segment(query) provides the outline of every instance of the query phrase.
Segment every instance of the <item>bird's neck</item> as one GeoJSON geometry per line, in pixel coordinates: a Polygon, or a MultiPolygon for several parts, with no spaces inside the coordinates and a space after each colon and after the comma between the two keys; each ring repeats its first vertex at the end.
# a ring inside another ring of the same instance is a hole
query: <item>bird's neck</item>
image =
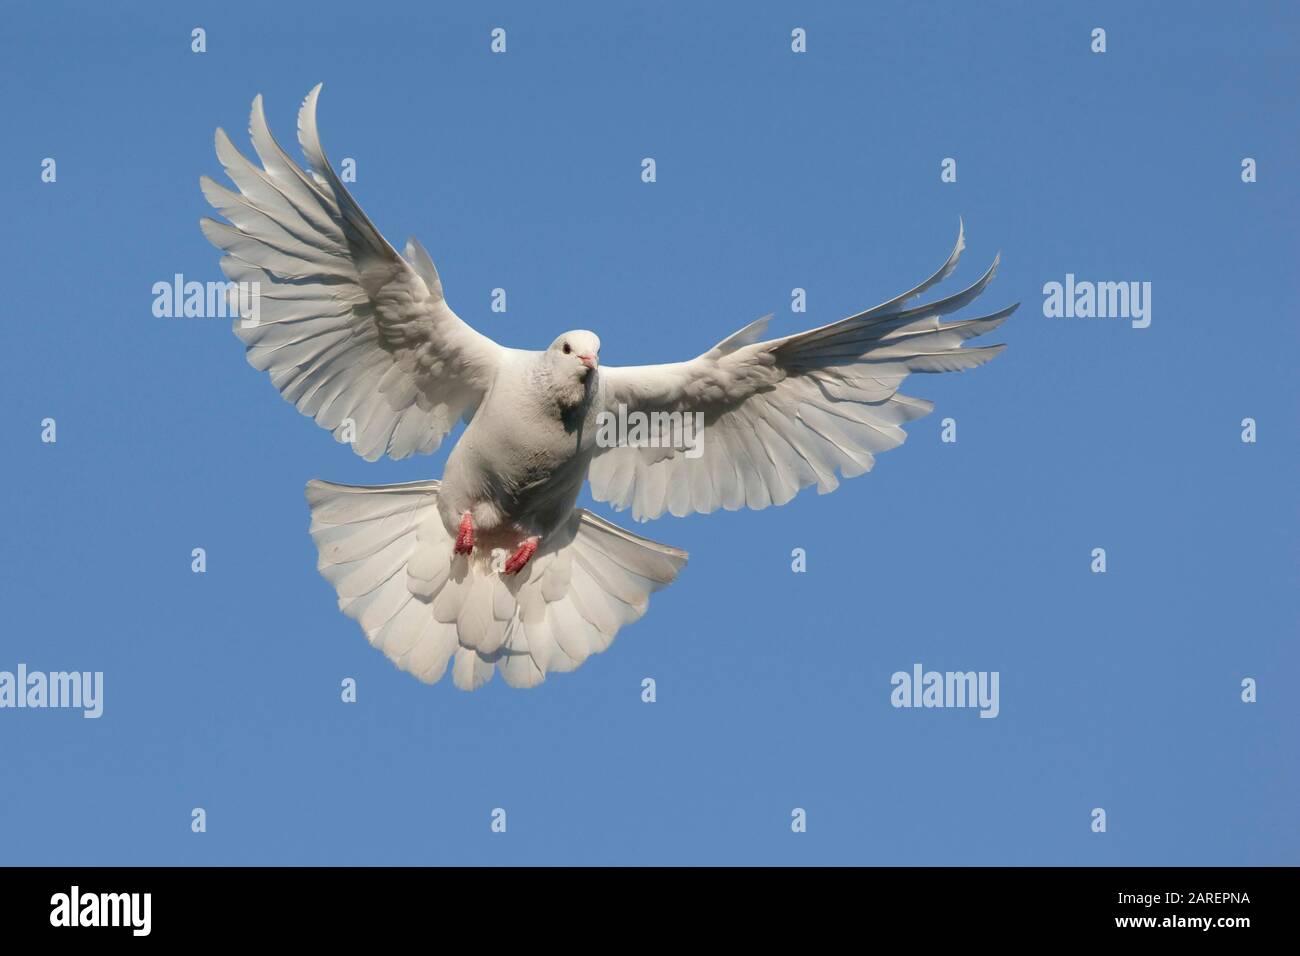
{"type": "Polygon", "coordinates": [[[562,419],[570,418],[575,413],[589,405],[592,396],[595,392],[598,373],[593,369],[583,380],[567,377],[554,368],[551,363],[543,360],[537,371],[538,385],[550,404],[553,404],[556,417],[562,419]]]}

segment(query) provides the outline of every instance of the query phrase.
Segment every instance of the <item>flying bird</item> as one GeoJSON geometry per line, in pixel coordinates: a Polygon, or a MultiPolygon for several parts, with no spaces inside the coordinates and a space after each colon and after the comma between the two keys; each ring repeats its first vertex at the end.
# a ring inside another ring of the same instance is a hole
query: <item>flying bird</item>
{"type": "Polygon", "coordinates": [[[673,581],[688,559],[686,552],[631,533],[575,504],[585,480],[596,498],[641,519],[784,504],[809,485],[824,494],[872,467],[875,455],[905,441],[902,425],[932,411],[932,404],[897,392],[908,373],[959,371],[990,361],[1004,346],[961,347],[1002,323],[1016,309],[945,323],[941,319],[971,303],[992,280],[998,263],[963,291],[921,306],[908,303],[953,273],[964,245],[964,230],[943,266],[919,285],[881,305],[834,323],[781,338],[763,339],[770,315],[751,323],[689,362],[624,367],[602,365],[598,335],[581,329],[562,333],[542,352],[503,347],[453,313],[429,253],[412,237],[401,255],[381,235],[336,175],[321,148],[316,121],[319,84],[307,96],[298,115],[298,138],[309,168],[300,168],[272,138],[259,95],[252,103],[250,134],[261,168],[247,160],[218,128],[216,154],[238,192],[202,177],[202,193],[230,224],[203,218],[202,231],[224,254],[220,265],[228,278],[259,290],[259,320],[233,323],[253,366],[268,373],[282,396],[368,460],[433,452],[460,419],[467,423],[448,458],[442,479],[383,486],[350,486],[312,479],[306,487],[319,570],[337,591],[340,607],[398,667],[431,684],[450,668],[456,687],[476,690],[499,669],[508,685],[529,688],[609,647],[619,629],[644,614],[650,594],[673,581]],[[701,415],[702,442],[691,449],[597,440],[607,415],[701,415]]]}

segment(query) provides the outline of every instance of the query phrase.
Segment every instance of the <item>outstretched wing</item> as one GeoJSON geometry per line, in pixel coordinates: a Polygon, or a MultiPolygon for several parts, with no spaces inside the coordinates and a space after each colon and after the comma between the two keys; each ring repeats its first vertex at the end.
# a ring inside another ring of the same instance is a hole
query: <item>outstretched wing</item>
{"type": "Polygon", "coordinates": [[[412,238],[402,259],[364,214],[332,169],[320,146],[315,118],[319,84],[307,96],[298,115],[299,139],[311,169],[310,175],[293,162],[269,133],[260,95],[253,101],[249,132],[262,169],[237,152],[222,129],[216,132],[216,152],[238,193],[202,176],[201,187],[206,198],[232,225],[204,218],[200,223],[207,238],[226,253],[220,264],[228,279],[249,284],[253,307],[235,322],[235,332],[246,344],[249,363],[267,372],[282,396],[369,460],[433,451],[461,416],[471,414],[485,392],[505,350],[464,323],[446,304],[438,274],[426,251],[412,238]]]}
{"type": "Polygon", "coordinates": [[[809,484],[826,494],[838,486],[837,472],[847,479],[870,470],[876,454],[901,444],[906,436],[900,425],[931,412],[932,403],[899,394],[897,388],[908,373],[964,370],[987,362],[1004,346],[962,348],[962,342],[998,327],[1017,306],[987,316],[945,323],[939,319],[971,303],[993,279],[998,261],[968,289],[927,305],[905,308],[905,304],[953,272],[965,243],[960,227],[956,246],[945,264],[925,282],[882,305],[832,324],[779,339],[757,342],[771,317],[759,319],[692,361],[651,366],[601,368],[608,414],[656,416],[699,413],[703,426],[698,445],[688,452],[679,438],[691,435],[680,420],[659,417],[658,447],[623,445],[601,449],[589,472],[593,495],[620,510],[631,507],[636,520],[648,520],[668,511],[675,515],[783,505],[809,484]],[[661,447],[671,437],[678,447],[661,447]],[[674,435],[662,434],[669,422],[674,435]]]}

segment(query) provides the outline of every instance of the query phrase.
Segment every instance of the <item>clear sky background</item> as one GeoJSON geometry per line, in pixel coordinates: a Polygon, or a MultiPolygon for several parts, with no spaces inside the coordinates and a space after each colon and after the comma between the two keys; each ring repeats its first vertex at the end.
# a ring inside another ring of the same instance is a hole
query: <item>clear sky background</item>
{"type": "Polygon", "coordinates": [[[0,711],[0,864],[461,863],[1298,864],[1297,551],[1297,12],[1288,4],[635,4],[216,4],[7,3],[0,59],[5,92],[3,389],[5,534],[0,669],[103,670],[106,712],[97,722],[72,711],[0,711]],[[332,161],[357,160],[357,200],[395,244],[415,233],[433,254],[458,314],[505,344],[538,348],[573,326],[597,330],[607,365],[686,359],[767,311],[781,333],[834,320],[898,294],[942,263],[963,215],[969,247],[951,288],[973,281],[1001,249],[1004,265],[981,305],[1024,304],[993,338],[1010,346],[993,364],[962,374],[910,377],[902,390],[938,404],[870,474],[773,510],[663,519],[634,529],[691,551],[690,566],[604,654],[525,693],[496,680],[475,694],[418,683],[370,647],[317,571],[302,486],[312,477],[367,485],[439,477],[447,454],[368,464],[281,400],[222,320],[153,318],[151,285],[172,278],[219,280],[218,254],[200,235],[200,173],[223,180],[211,143],[219,124],[245,149],[248,103],[262,91],[273,131],[296,157],[295,109],[321,80],[320,132],[332,161]],[[920,662],[928,669],[1000,671],[1001,716],[890,707],[890,675],[920,662]],[[1152,324],[1043,317],[1043,283],[1079,279],[1152,282],[1152,324]],[[807,288],[808,314],[790,314],[792,288],[807,288]],[[492,288],[507,288],[508,313],[489,311],[492,288]],[[488,52],[495,26],[507,29],[508,53],[488,52]],[[958,443],[940,442],[942,418],[958,420],[958,443]],[[792,28],[807,29],[808,53],[790,52],[792,28]],[[508,833],[489,832],[494,807],[507,809],[508,833]],[[192,548],[207,549],[207,574],[190,572],[192,548]],[[1242,158],[1258,160],[1258,183],[1241,182],[1242,158]],[[1258,420],[1258,443],[1241,442],[1242,418],[1258,420]],[[1244,677],[1258,680],[1258,703],[1239,700],[1244,677]],[[57,444],[39,441],[44,417],[57,419],[57,444]],[[943,158],[957,159],[958,182],[940,183],[943,158]],[[1092,808],[1106,808],[1108,832],[1090,832],[1092,808]],[[189,51],[193,27],[207,30],[207,53],[189,51]],[[657,159],[658,183],[640,182],[645,156],[657,159]],[[358,702],[339,701],[344,677],[357,679],[358,702]],[[40,181],[42,158],[57,159],[57,183],[40,181]],[[193,807],[207,810],[208,832],[190,832],[193,807]],[[1107,549],[1108,573],[1090,573],[1095,547],[1107,549]],[[641,702],[642,678],[657,680],[658,702],[641,702]],[[1089,51],[1096,26],[1107,29],[1107,53],[1089,51]],[[791,573],[794,547],[807,549],[807,573],[791,573]],[[807,833],[790,832],[794,807],[807,810],[807,833]]]}

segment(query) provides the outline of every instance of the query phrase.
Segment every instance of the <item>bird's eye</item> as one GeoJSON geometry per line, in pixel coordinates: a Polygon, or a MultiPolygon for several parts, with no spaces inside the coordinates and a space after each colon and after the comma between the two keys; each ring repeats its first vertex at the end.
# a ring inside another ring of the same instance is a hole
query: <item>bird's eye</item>
{"type": "Polygon", "coordinates": [[[571,354],[571,348],[568,343],[564,343],[562,347],[564,354],[571,354]]]}

